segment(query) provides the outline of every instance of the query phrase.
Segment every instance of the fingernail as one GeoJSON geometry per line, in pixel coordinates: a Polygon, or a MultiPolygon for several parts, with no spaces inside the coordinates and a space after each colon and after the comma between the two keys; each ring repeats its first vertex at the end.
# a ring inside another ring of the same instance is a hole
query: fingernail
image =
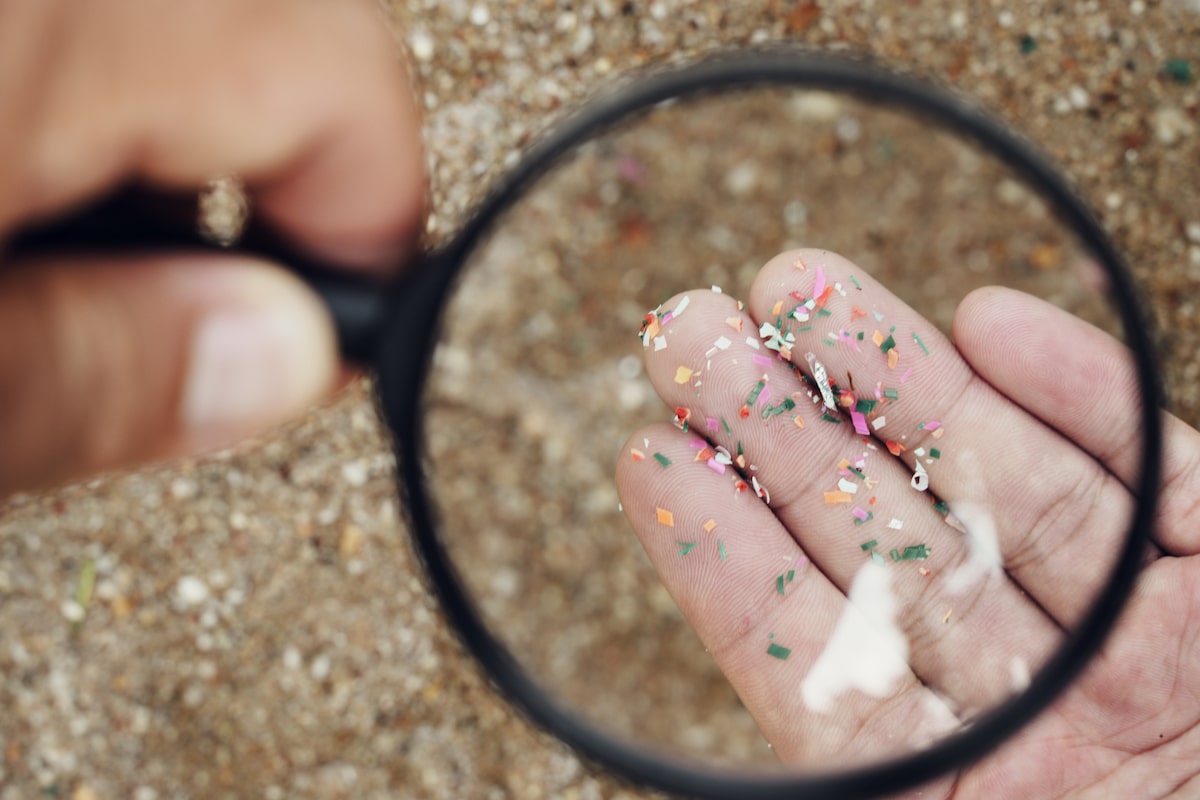
{"type": "Polygon", "coordinates": [[[321,397],[332,381],[336,360],[329,342],[328,323],[304,304],[276,302],[248,308],[216,310],[199,322],[194,331],[181,405],[182,423],[193,437],[212,440],[245,434],[298,413],[321,397]]]}

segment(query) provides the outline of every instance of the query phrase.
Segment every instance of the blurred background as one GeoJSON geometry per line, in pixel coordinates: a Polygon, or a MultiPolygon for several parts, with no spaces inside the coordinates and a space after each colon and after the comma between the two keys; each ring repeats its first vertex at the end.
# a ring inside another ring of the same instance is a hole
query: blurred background
{"type": "MultiPolygon", "coordinates": [[[[581,764],[569,751],[531,727],[495,696],[442,621],[405,536],[390,446],[364,382],[326,406],[231,453],[0,502],[0,798],[343,797],[502,798],[647,796],[581,764]],[[70,605],[83,581],[95,586],[82,623],[70,605]]],[[[1200,268],[1200,5],[1193,0],[1095,2],[774,2],[713,4],[704,2],[412,2],[387,4],[385,11],[419,78],[433,180],[432,243],[450,235],[479,195],[541,130],[613,79],[645,65],[687,58],[719,47],[787,40],[871,54],[969,94],[1013,124],[1061,163],[1127,255],[1154,314],[1171,409],[1194,425],[1200,423],[1200,337],[1195,306],[1200,268]]],[[[808,207],[784,204],[766,239],[840,247],[808,207]]],[[[602,185],[606,167],[637,177],[636,164],[597,158],[555,191],[560,198],[602,185]]],[[[591,231],[635,248],[658,203],[644,203],[615,230],[591,231]]],[[[858,217],[853,234],[923,243],[920,230],[858,217]]],[[[582,311],[632,337],[644,307],[582,311]]],[[[697,747],[720,749],[739,723],[713,709],[721,724],[694,734],[697,747]]],[[[724,269],[693,284],[744,280],[758,265],[729,259],[724,269]]],[[[1064,258],[1063,243],[1031,237],[1023,257],[1064,258]]],[[[486,572],[499,596],[516,598],[511,568],[486,572]]],[[[835,126],[812,147],[848,147],[850,133],[835,126]]],[[[897,129],[892,142],[907,155],[921,133],[897,129]]],[[[648,162],[663,142],[621,148],[648,162]]],[[[610,498],[600,490],[582,501],[611,510],[610,498]]],[[[640,303],[655,287],[624,286],[640,303]]],[[[519,292],[548,285],[537,273],[519,292]]],[[[722,182],[732,192],[753,175],[722,182]]],[[[518,405],[530,395],[519,386],[510,402],[518,405]]],[[[468,438],[479,432],[447,423],[468,438]]],[[[485,432],[497,428],[467,414],[485,432]]],[[[605,452],[597,474],[610,473],[605,452]]]]}

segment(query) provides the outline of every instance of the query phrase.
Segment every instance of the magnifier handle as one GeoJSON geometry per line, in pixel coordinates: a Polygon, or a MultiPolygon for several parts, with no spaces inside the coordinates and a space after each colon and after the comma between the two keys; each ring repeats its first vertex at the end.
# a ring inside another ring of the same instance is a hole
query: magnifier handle
{"type": "Polygon", "coordinates": [[[195,195],[173,195],[132,185],[78,211],[18,231],[4,244],[1,256],[6,262],[20,256],[58,252],[92,253],[142,253],[163,250],[238,253],[259,256],[284,266],[304,280],[326,305],[332,317],[343,357],[348,361],[365,367],[373,364],[391,291],[382,280],[312,258],[264,225],[251,220],[236,244],[225,247],[200,235],[197,226],[197,203],[195,195]]]}

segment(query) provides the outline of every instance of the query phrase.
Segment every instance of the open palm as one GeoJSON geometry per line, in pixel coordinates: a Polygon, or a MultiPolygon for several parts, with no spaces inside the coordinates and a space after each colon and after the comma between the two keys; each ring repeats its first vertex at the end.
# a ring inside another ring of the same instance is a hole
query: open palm
{"type": "MultiPolygon", "coordinates": [[[[624,509],[668,589],[784,762],[808,764],[892,754],[895,740],[920,743],[956,727],[1010,694],[1046,659],[1085,612],[1127,529],[1138,457],[1137,390],[1127,351],[1109,336],[1035,298],[1005,289],[981,289],[964,300],[954,320],[954,343],[850,262],[828,252],[807,250],[784,253],[762,268],[745,306],[718,292],[695,291],[679,295],[648,316],[643,332],[648,375],[677,420],[638,430],[625,446],[616,475],[624,509]],[[849,613],[876,633],[867,670],[862,654],[834,654],[849,613]]],[[[924,796],[971,798],[1200,796],[1200,597],[1200,434],[1170,416],[1165,420],[1165,482],[1157,534],[1129,607],[1098,660],[1054,706],[988,759],[926,790],[924,796]]]]}

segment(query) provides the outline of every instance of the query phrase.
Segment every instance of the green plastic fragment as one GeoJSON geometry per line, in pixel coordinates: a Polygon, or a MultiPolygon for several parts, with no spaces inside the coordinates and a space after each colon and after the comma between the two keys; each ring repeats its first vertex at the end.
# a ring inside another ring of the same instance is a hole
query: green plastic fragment
{"type": "Polygon", "coordinates": [[[785,595],[785,580],[783,574],[777,576],[776,583],[776,589],[779,595],[785,595]]]}
{"type": "Polygon", "coordinates": [[[843,423],[840,417],[833,415],[827,410],[819,417],[823,420],[834,423],[839,424],[843,423]]]}
{"type": "Polygon", "coordinates": [[[886,389],[883,393],[885,397],[891,400],[897,400],[899,396],[898,394],[898,390],[894,389],[886,389]]]}
{"type": "Polygon", "coordinates": [[[918,335],[918,334],[914,332],[913,337],[914,340],[918,345],[926,356],[930,355],[928,348],[918,335]]]}
{"type": "Polygon", "coordinates": [[[865,415],[868,415],[874,411],[878,401],[871,399],[858,399],[855,408],[856,411],[865,415]]]}
{"type": "Polygon", "coordinates": [[[924,560],[928,558],[928,549],[926,544],[919,544],[905,547],[903,551],[896,549],[890,550],[890,555],[893,561],[924,560]]]}
{"type": "Polygon", "coordinates": [[[753,406],[762,390],[765,388],[765,381],[760,379],[753,390],[751,392],[745,404],[747,406],[753,406]]]}
{"type": "Polygon", "coordinates": [[[882,343],[880,346],[882,352],[886,353],[895,348],[896,345],[895,340],[893,335],[889,335],[882,343]]]}
{"type": "Polygon", "coordinates": [[[767,652],[768,655],[781,660],[787,660],[791,653],[791,649],[772,642],[768,645],[767,652]]]}
{"type": "Polygon", "coordinates": [[[859,547],[864,551],[869,551],[878,546],[878,542],[875,538],[871,540],[863,543],[859,547]]]}
{"type": "Polygon", "coordinates": [[[689,542],[677,541],[678,553],[681,556],[687,556],[696,546],[696,542],[689,542]]]}
{"type": "Polygon", "coordinates": [[[1193,79],[1192,69],[1190,63],[1184,59],[1169,59],[1164,64],[1163,70],[1166,75],[1177,83],[1183,85],[1191,84],[1193,79]]]}
{"type": "Polygon", "coordinates": [[[718,540],[718,548],[720,557],[722,561],[726,561],[727,557],[726,549],[725,544],[723,540],[718,540]]]}
{"type": "Polygon", "coordinates": [[[873,512],[868,512],[867,517],[863,519],[855,518],[854,523],[856,526],[865,524],[873,519],[873,512]]]}
{"type": "Polygon", "coordinates": [[[931,448],[929,452],[931,458],[936,459],[940,459],[941,453],[940,449],[936,448],[931,448]]]}
{"type": "Polygon", "coordinates": [[[660,452],[656,452],[654,455],[655,460],[661,465],[664,469],[668,467],[672,464],[671,460],[665,455],[660,452]]]}
{"type": "Polygon", "coordinates": [[[850,280],[857,289],[862,289],[861,285],[855,276],[851,275],[850,280]]]}

